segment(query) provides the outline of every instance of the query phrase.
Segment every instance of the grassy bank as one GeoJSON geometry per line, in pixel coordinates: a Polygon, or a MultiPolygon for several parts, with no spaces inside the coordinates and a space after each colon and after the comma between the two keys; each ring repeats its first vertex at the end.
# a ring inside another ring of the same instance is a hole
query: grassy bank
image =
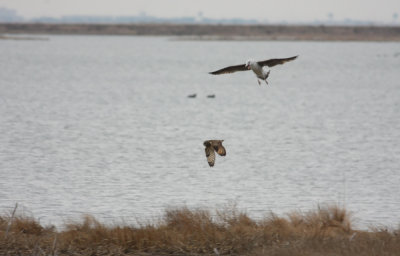
{"type": "Polygon", "coordinates": [[[305,213],[294,212],[284,216],[278,216],[271,214],[262,220],[253,220],[244,213],[233,210],[225,210],[214,212],[199,209],[193,210],[186,208],[167,210],[162,218],[154,223],[148,223],[134,226],[126,225],[105,225],[90,216],[86,216],[79,222],[66,224],[62,231],[58,231],[53,227],[43,227],[34,218],[19,216],[0,216],[0,255],[332,255],[400,255],[400,230],[390,231],[379,229],[367,231],[353,230],[348,212],[344,209],[337,207],[328,207],[305,213]]]}

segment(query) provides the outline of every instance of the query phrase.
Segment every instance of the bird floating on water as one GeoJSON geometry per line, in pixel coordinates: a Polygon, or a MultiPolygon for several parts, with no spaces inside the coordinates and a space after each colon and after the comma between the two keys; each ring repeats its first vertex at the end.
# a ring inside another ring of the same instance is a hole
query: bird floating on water
{"type": "Polygon", "coordinates": [[[195,93],[196,94],[191,94],[186,97],[190,98],[196,98],[197,94],[195,93]]]}
{"type": "Polygon", "coordinates": [[[210,167],[213,167],[215,163],[215,152],[217,152],[220,156],[224,156],[226,155],[226,151],[222,143],[225,140],[205,140],[203,144],[205,147],[205,152],[207,159],[207,161],[210,167]]]}
{"type": "Polygon", "coordinates": [[[210,94],[212,95],[207,95],[207,98],[215,98],[215,94],[210,94]]]}
{"type": "Polygon", "coordinates": [[[233,66],[229,66],[213,72],[210,72],[210,74],[217,75],[237,72],[238,71],[243,71],[252,70],[255,74],[257,77],[258,84],[261,85],[260,80],[260,79],[265,81],[267,85],[268,84],[267,79],[270,73],[270,70],[266,71],[264,68],[265,66],[270,67],[271,67],[285,63],[293,60],[297,58],[299,56],[292,56],[294,57],[287,58],[275,59],[271,59],[263,61],[255,61],[251,59],[249,60],[244,64],[237,65],[233,66]]]}

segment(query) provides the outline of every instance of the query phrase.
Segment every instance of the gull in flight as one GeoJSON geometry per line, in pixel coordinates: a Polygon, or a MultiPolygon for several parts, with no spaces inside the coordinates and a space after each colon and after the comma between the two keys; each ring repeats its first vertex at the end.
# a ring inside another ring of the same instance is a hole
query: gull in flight
{"type": "Polygon", "coordinates": [[[267,85],[268,84],[267,79],[270,73],[270,70],[266,71],[264,68],[265,66],[270,67],[271,67],[285,63],[293,60],[297,58],[299,56],[292,56],[294,57],[287,58],[275,59],[271,59],[263,61],[255,61],[250,59],[244,64],[237,65],[233,66],[229,66],[213,72],[210,72],[210,74],[217,75],[237,72],[238,71],[243,71],[252,70],[255,74],[257,77],[258,84],[261,85],[260,80],[260,79],[265,81],[267,85]]]}

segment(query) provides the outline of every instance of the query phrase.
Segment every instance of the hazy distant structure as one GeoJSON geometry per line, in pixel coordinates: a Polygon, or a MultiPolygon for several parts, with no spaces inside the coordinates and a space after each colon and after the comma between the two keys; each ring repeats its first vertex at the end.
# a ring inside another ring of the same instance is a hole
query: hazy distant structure
{"type": "Polygon", "coordinates": [[[396,23],[398,19],[398,15],[399,17],[398,13],[393,13],[392,18],[393,18],[393,22],[396,23]]]}
{"type": "Polygon", "coordinates": [[[16,10],[0,7],[0,22],[10,23],[19,22],[23,21],[23,18],[17,14],[16,10]]]}
{"type": "Polygon", "coordinates": [[[207,159],[207,161],[210,167],[213,167],[215,163],[215,152],[217,152],[220,156],[224,156],[226,155],[226,151],[222,143],[225,140],[205,140],[203,144],[205,147],[205,152],[207,159]]]}
{"type": "Polygon", "coordinates": [[[294,57],[287,58],[275,59],[271,59],[263,61],[258,61],[258,62],[250,59],[244,64],[237,65],[233,66],[229,66],[213,72],[210,72],[210,74],[216,75],[232,73],[239,71],[243,71],[252,70],[255,74],[257,77],[257,81],[260,86],[261,84],[259,79],[264,80],[268,85],[267,79],[271,71],[267,71],[263,68],[266,67],[264,66],[271,67],[285,63],[293,60],[297,58],[299,56],[292,56],[294,57]]]}

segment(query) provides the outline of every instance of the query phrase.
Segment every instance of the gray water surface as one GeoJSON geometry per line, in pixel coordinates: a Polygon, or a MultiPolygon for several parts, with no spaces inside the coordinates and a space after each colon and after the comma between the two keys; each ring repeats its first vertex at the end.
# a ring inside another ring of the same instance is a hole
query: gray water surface
{"type": "Polygon", "coordinates": [[[400,204],[400,71],[399,43],[195,41],[177,41],[162,37],[94,36],[50,36],[48,41],[0,41],[0,209],[6,213],[18,202],[19,208],[46,223],[59,224],[66,220],[78,218],[86,212],[102,220],[116,221],[152,218],[161,215],[167,207],[181,206],[215,208],[234,202],[252,217],[260,218],[271,211],[280,214],[296,210],[313,210],[320,204],[341,204],[351,211],[358,227],[381,226],[395,226],[399,224],[400,204]],[[259,86],[252,72],[241,72],[229,75],[213,76],[207,73],[229,65],[244,63],[249,56],[259,60],[276,57],[288,57],[299,54],[298,60],[273,68],[269,80],[270,86],[259,86]],[[218,157],[214,169],[208,166],[204,153],[203,140],[224,138],[228,156],[218,157]],[[197,99],[186,98],[191,93],[197,93],[197,99]],[[207,94],[216,94],[216,99],[207,98],[207,94]]]}

